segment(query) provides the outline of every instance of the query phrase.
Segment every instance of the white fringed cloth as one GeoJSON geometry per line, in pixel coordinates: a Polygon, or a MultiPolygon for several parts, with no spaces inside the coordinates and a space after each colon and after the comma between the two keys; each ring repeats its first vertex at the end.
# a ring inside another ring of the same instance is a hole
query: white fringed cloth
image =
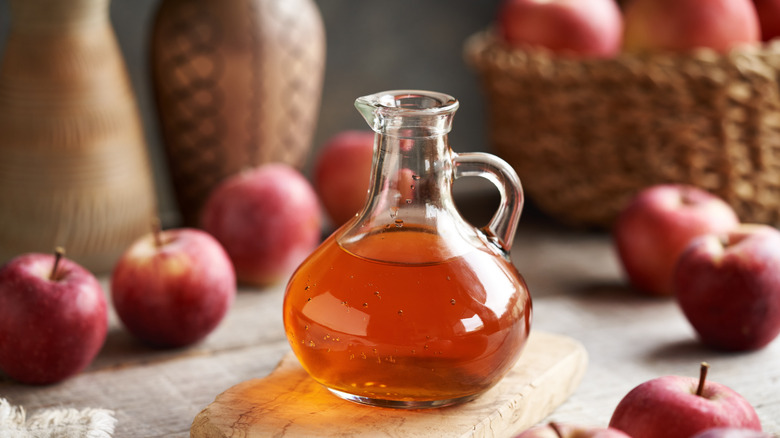
{"type": "Polygon", "coordinates": [[[88,408],[80,410],[69,408],[56,408],[40,410],[28,418],[23,407],[11,405],[7,400],[0,398],[0,437],[7,438],[110,438],[114,432],[116,421],[113,411],[102,409],[88,408]]]}

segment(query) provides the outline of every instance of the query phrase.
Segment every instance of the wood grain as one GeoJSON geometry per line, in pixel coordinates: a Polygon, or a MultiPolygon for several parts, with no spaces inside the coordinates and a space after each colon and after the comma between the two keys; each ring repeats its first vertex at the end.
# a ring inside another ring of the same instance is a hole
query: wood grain
{"type": "Polygon", "coordinates": [[[191,431],[191,437],[244,437],[317,436],[344,437],[363,436],[370,431],[372,435],[400,437],[508,437],[537,423],[567,399],[578,386],[587,366],[587,353],[580,343],[568,337],[541,332],[532,332],[525,350],[517,364],[499,384],[472,402],[448,408],[417,410],[402,410],[364,406],[339,399],[309,377],[292,354],[288,354],[268,377],[243,382],[225,391],[195,418],[191,431]]]}

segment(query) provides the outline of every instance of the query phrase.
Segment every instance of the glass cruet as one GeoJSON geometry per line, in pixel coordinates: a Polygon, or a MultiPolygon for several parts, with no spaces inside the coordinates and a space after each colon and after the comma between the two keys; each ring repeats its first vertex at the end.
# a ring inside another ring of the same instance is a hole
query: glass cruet
{"type": "Polygon", "coordinates": [[[447,142],[458,100],[442,93],[398,89],[358,98],[355,105],[375,132],[373,167],[368,197],[363,210],[328,237],[295,271],[287,286],[283,307],[284,325],[290,345],[305,370],[317,381],[343,399],[376,406],[403,408],[437,407],[468,401],[495,385],[513,366],[527,340],[530,331],[532,307],[526,284],[508,257],[523,204],[522,189],[517,175],[505,161],[486,153],[453,153],[447,142]],[[502,198],[496,212],[486,227],[476,228],[461,217],[452,198],[452,181],[463,176],[482,176],[495,184],[502,198]]]}

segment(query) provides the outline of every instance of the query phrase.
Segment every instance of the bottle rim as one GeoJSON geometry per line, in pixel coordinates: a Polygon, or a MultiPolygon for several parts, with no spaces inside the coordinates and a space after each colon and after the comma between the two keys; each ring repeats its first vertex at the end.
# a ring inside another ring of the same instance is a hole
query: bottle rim
{"type": "Polygon", "coordinates": [[[366,105],[383,112],[383,110],[396,111],[413,115],[432,115],[448,113],[457,110],[459,103],[455,98],[447,94],[438,92],[423,90],[401,89],[380,92],[365,96],[359,97],[356,101],[356,105],[366,105]]]}

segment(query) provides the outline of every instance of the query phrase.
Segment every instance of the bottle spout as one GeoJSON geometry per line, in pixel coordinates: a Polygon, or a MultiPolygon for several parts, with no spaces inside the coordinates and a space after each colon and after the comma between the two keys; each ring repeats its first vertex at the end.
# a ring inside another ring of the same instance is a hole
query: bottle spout
{"type": "Polygon", "coordinates": [[[360,97],[355,101],[355,106],[374,132],[382,133],[390,129],[415,128],[427,128],[431,130],[430,134],[437,135],[445,134],[451,130],[452,117],[459,105],[458,101],[453,97],[442,93],[416,90],[393,90],[360,97]]]}
{"type": "Polygon", "coordinates": [[[374,132],[381,132],[382,118],[379,110],[381,106],[379,103],[378,95],[374,94],[374,95],[363,96],[356,99],[355,106],[358,111],[374,132]]]}

